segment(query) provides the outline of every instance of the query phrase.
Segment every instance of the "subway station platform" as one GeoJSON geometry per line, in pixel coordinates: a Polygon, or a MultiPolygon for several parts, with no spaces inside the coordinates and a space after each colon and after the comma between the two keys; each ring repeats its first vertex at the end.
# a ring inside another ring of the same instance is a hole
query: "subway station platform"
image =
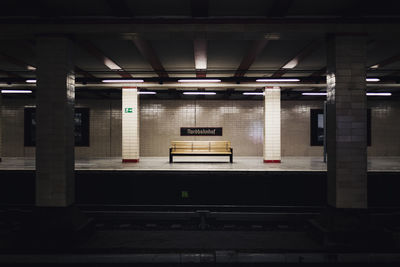
{"type": "MultiPolygon", "coordinates": [[[[168,157],[141,157],[139,163],[122,163],[120,158],[75,159],[75,170],[114,171],[247,171],[308,171],[315,171],[319,172],[328,170],[324,162],[322,157],[283,157],[281,163],[263,163],[262,157],[234,157],[234,162],[230,165],[228,157],[174,157],[174,163],[168,163],[168,157]]],[[[400,157],[372,157],[368,159],[368,171],[373,172],[400,172],[400,157]]],[[[22,158],[4,157],[0,163],[0,170],[35,170],[35,158],[22,158]]]]}

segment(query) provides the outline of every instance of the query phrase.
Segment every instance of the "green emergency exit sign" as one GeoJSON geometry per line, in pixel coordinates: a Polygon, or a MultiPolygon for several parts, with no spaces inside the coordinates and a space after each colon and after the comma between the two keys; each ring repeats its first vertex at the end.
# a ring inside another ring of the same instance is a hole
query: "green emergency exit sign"
{"type": "Polygon", "coordinates": [[[125,113],[133,113],[133,108],[125,108],[124,112],[125,110],[125,113]]]}

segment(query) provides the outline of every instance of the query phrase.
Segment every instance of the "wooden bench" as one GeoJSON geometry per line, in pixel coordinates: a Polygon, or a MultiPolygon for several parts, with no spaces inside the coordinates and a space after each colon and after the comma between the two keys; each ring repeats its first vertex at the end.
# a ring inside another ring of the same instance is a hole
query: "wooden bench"
{"type": "Polygon", "coordinates": [[[234,162],[233,161],[233,150],[229,141],[171,141],[171,146],[169,152],[169,162],[172,163],[173,161],[173,156],[230,156],[230,163],[234,162]]]}

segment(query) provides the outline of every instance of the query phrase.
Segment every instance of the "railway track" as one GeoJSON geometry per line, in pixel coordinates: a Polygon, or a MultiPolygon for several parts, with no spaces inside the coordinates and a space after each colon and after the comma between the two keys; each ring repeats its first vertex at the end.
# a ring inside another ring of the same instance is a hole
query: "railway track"
{"type": "MultiPolygon", "coordinates": [[[[96,229],[103,230],[196,230],[241,231],[280,231],[284,230],[289,231],[304,231],[308,220],[319,215],[324,208],[320,206],[251,206],[217,205],[213,206],[183,205],[172,206],[142,205],[80,205],[79,208],[89,217],[94,218],[96,229]]],[[[9,228],[15,229],[24,221],[28,220],[34,208],[31,206],[0,206],[0,229],[9,228]]],[[[394,222],[400,217],[400,209],[396,208],[375,208],[370,210],[371,218],[382,223],[390,223],[389,219],[394,222]]]]}

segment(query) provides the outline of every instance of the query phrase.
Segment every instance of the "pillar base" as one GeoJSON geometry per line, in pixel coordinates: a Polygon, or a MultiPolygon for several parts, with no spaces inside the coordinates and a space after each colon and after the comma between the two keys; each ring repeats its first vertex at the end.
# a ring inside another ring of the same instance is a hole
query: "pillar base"
{"type": "Polygon", "coordinates": [[[264,163],[281,163],[281,160],[264,160],[264,163]]]}
{"type": "Polygon", "coordinates": [[[122,162],[125,163],[138,163],[139,161],[139,159],[122,159],[122,162]]]}
{"type": "Polygon", "coordinates": [[[88,217],[84,214],[75,206],[70,206],[68,207],[36,207],[28,220],[24,222],[19,236],[18,245],[30,247],[33,249],[38,249],[55,250],[65,248],[86,240],[94,233],[94,226],[93,219],[88,217]]]}
{"type": "Polygon", "coordinates": [[[314,239],[326,247],[355,249],[376,248],[382,249],[383,248],[392,247],[394,243],[393,235],[391,231],[375,224],[371,222],[368,210],[360,209],[342,209],[329,207],[315,218],[309,221],[308,234],[314,239]]]}

